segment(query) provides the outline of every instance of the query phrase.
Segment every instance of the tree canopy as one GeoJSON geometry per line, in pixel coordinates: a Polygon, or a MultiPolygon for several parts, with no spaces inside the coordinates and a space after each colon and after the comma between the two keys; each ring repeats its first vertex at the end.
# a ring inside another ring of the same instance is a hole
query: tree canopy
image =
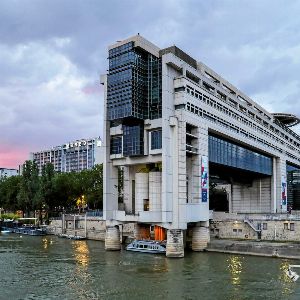
{"type": "Polygon", "coordinates": [[[22,175],[1,178],[0,183],[0,208],[8,212],[14,212],[21,209],[27,215],[36,210],[41,211],[45,211],[51,213],[66,210],[73,210],[86,208],[95,209],[102,209],[103,195],[103,170],[102,165],[96,165],[92,170],[84,170],[80,172],[62,173],[55,172],[52,164],[48,163],[43,166],[40,176],[36,163],[31,161],[26,161],[23,166],[23,170],[22,175]]]}

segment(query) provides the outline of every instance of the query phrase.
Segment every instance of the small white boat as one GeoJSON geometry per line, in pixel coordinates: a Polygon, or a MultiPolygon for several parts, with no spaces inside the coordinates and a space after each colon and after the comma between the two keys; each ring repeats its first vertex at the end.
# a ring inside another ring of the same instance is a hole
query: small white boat
{"type": "Polygon", "coordinates": [[[11,232],[12,231],[6,230],[1,230],[1,234],[10,234],[11,232]]]}
{"type": "Polygon", "coordinates": [[[137,252],[152,253],[156,254],[161,253],[166,253],[166,247],[165,243],[159,241],[149,240],[134,240],[133,242],[129,244],[126,248],[126,250],[131,251],[137,252]]]}
{"type": "Polygon", "coordinates": [[[73,235],[69,235],[69,237],[67,238],[74,240],[84,240],[87,238],[83,236],[73,235]]]}
{"type": "Polygon", "coordinates": [[[66,234],[59,234],[58,237],[63,238],[75,240],[84,240],[87,238],[85,237],[76,235],[66,234]]]}
{"type": "Polygon", "coordinates": [[[296,282],[299,278],[299,276],[294,270],[293,272],[292,268],[300,268],[300,265],[290,265],[287,271],[286,270],[286,274],[292,281],[296,282]]]}

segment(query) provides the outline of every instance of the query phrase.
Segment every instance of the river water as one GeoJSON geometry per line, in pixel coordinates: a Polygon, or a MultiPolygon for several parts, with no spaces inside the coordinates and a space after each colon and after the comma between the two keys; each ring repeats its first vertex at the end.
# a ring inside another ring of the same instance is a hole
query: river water
{"type": "Polygon", "coordinates": [[[300,299],[300,281],[295,283],[290,281],[284,273],[289,263],[298,262],[281,259],[209,253],[199,253],[187,252],[184,259],[169,259],[162,255],[155,255],[127,252],[123,250],[119,252],[105,252],[104,243],[97,241],[74,241],[62,239],[52,236],[42,237],[20,236],[16,234],[0,236],[0,299],[130,299],[195,299],[208,300],[228,299],[232,300],[259,299],[300,299]]]}

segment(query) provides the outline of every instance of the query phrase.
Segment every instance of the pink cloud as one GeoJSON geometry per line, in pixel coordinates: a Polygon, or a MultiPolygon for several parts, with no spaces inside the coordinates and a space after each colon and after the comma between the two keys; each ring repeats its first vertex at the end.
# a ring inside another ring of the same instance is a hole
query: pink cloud
{"type": "Polygon", "coordinates": [[[29,150],[26,148],[22,148],[17,145],[15,146],[1,145],[0,148],[0,167],[5,168],[13,168],[18,169],[19,165],[25,163],[23,162],[29,158],[29,150]]]}
{"type": "Polygon", "coordinates": [[[102,85],[101,87],[100,83],[94,82],[96,83],[89,84],[82,88],[82,92],[87,95],[96,94],[101,94],[102,92],[102,85]]]}

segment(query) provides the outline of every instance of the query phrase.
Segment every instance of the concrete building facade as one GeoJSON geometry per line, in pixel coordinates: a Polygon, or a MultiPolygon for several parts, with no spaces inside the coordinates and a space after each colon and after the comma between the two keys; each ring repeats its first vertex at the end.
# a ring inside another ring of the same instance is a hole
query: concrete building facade
{"type": "Polygon", "coordinates": [[[287,126],[298,122],[294,115],[271,114],[258,104],[204,64],[197,61],[175,46],[164,49],[160,49],[139,35],[109,46],[109,73],[101,77],[101,82],[104,86],[105,108],[104,131],[104,217],[109,228],[108,239],[118,237],[118,226],[130,222],[136,222],[137,233],[144,228],[164,228],[167,240],[167,256],[183,257],[186,232],[192,232],[192,249],[197,251],[203,249],[209,240],[208,224],[212,211],[221,211],[231,213],[284,213],[288,211],[287,192],[287,175],[289,171],[300,169],[300,137],[287,126]],[[122,170],[124,177],[124,191],[121,199],[118,191],[118,172],[122,170]]]}
{"type": "Polygon", "coordinates": [[[101,138],[92,138],[90,139],[84,139],[78,140],[71,142],[58,146],[52,147],[51,149],[39,151],[39,152],[30,153],[30,160],[35,161],[39,168],[40,174],[43,166],[47,163],[53,163],[55,171],[60,172],[78,172],[87,169],[92,169],[96,164],[100,164],[103,161],[101,149],[101,138]]]}

